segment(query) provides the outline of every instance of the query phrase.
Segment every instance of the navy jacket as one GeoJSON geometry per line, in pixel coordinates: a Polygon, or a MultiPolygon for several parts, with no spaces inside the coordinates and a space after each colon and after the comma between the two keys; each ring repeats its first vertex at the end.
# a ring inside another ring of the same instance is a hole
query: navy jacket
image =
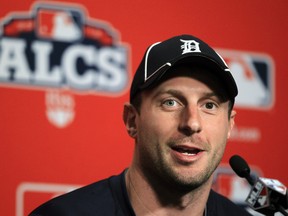
{"type": "MultiPolygon", "coordinates": [[[[71,192],[52,199],[35,209],[29,216],[135,216],[135,214],[130,203],[127,192],[125,182],[125,171],[122,174],[108,178],[84,187],[75,190],[71,192]]],[[[249,216],[250,214],[242,208],[239,207],[223,196],[211,190],[207,204],[207,216],[249,216]]]]}

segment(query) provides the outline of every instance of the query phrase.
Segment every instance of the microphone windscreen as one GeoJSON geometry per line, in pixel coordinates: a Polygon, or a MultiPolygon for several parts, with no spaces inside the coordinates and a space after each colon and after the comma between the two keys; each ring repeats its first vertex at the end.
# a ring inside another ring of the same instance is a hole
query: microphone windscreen
{"type": "Polygon", "coordinates": [[[239,177],[245,178],[249,176],[250,176],[250,169],[247,163],[243,158],[238,155],[235,155],[230,158],[229,163],[231,167],[234,171],[239,177]]]}

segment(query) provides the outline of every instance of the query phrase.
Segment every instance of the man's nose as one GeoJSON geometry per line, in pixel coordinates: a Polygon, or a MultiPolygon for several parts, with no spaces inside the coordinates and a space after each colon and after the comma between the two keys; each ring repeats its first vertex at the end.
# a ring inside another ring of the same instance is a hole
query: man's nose
{"type": "Polygon", "coordinates": [[[199,133],[202,129],[202,125],[200,111],[198,107],[196,106],[188,106],[182,111],[179,124],[179,130],[186,135],[191,135],[194,133],[199,133]]]}

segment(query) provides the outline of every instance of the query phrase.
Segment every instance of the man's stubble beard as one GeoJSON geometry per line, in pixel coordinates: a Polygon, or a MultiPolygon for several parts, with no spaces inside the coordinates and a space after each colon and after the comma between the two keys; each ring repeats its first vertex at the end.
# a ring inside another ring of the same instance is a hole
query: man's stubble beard
{"type": "Polygon", "coordinates": [[[149,183],[153,186],[157,187],[160,185],[162,188],[165,187],[170,190],[174,190],[179,193],[187,193],[192,191],[200,187],[206,183],[211,177],[211,176],[219,164],[222,159],[218,159],[216,162],[217,157],[213,156],[207,167],[196,175],[192,176],[187,176],[187,174],[180,174],[168,163],[162,158],[164,157],[159,157],[156,161],[151,158],[146,154],[144,152],[144,156],[140,159],[140,163],[142,167],[142,170],[149,183]]]}

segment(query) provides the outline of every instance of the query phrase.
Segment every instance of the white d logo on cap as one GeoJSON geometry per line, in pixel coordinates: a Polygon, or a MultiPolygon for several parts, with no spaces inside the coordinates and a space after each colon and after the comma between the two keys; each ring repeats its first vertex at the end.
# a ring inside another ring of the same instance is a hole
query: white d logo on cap
{"type": "Polygon", "coordinates": [[[182,55],[183,54],[194,52],[201,52],[199,45],[199,43],[197,41],[193,40],[185,40],[181,39],[179,40],[185,44],[181,45],[181,49],[183,49],[182,55]]]}

